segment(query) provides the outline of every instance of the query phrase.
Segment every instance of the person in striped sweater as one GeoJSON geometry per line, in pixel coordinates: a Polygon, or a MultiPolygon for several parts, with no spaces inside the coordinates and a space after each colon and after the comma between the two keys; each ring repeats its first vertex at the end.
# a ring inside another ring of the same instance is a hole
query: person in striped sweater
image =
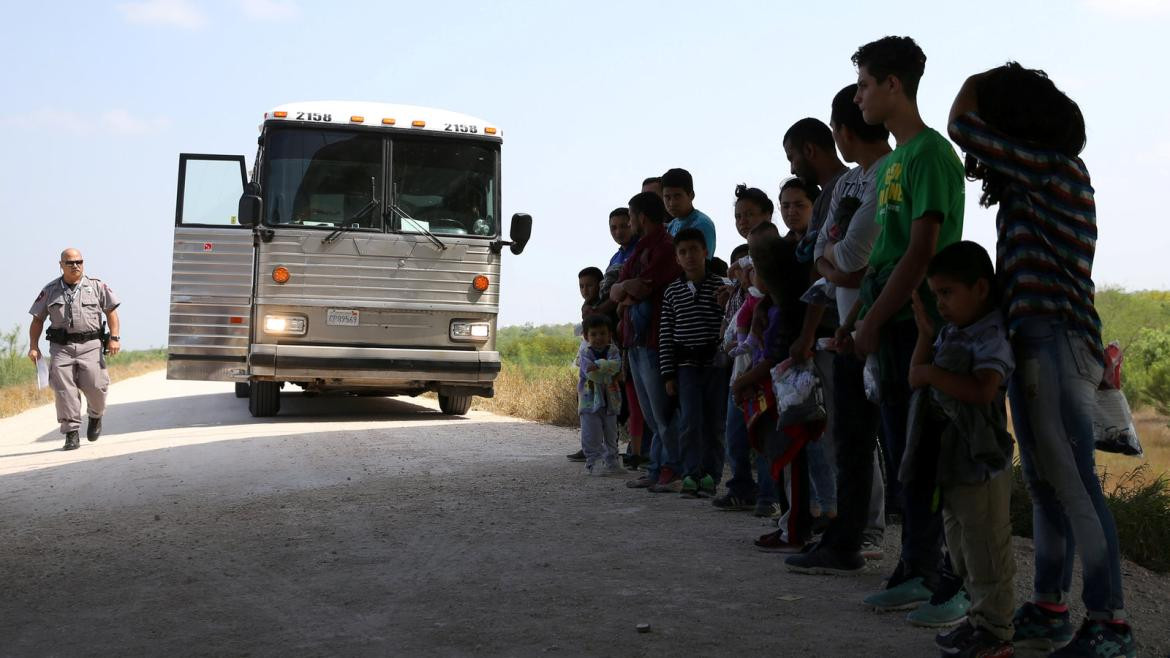
{"type": "Polygon", "coordinates": [[[1014,614],[1016,647],[1059,648],[1052,656],[1136,656],[1134,634],[1125,619],[1123,586],[1117,532],[1095,471],[1093,415],[1096,391],[1104,372],[1101,323],[1094,305],[1095,288],[1091,275],[1097,235],[1094,194],[1087,168],[1079,156],[1086,143],[1085,121],[1077,104],[1058,89],[1043,71],[1029,70],[1013,62],[967,79],[954,102],[949,117],[949,135],[965,151],[967,177],[982,181],[982,206],[997,205],[997,269],[1009,335],[1018,365],[1009,383],[1009,399],[1024,474],[1032,500],[1035,542],[1034,596],[1014,614]],[[1076,553],[1080,553],[1084,571],[1082,595],[1086,618],[1074,634],[1067,603],[1076,553]]]}
{"type": "Polygon", "coordinates": [[[698,228],[680,230],[674,239],[675,256],[684,273],[666,287],[663,295],[659,340],[660,368],[667,394],[677,400],[680,414],[679,431],[680,460],[683,471],[681,494],[686,497],[712,496],[723,470],[723,450],[720,438],[723,421],[722,405],[725,370],[714,365],[720,342],[723,311],[716,295],[723,286],[722,278],[707,268],[709,255],[706,238],[698,228]]]}

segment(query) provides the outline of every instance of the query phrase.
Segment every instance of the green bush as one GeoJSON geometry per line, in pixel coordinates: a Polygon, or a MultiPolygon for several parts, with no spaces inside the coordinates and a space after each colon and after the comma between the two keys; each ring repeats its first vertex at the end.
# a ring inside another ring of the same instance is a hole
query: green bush
{"type": "Polygon", "coordinates": [[[573,324],[535,326],[529,325],[506,327],[498,331],[497,346],[503,361],[520,366],[546,366],[571,364],[580,346],[580,338],[575,336],[573,324]]]}
{"type": "MultiPolygon", "coordinates": [[[[1170,512],[1170,481],[1163,474],[1151,480],[1147,465],[1142,465],[1120,477],[1115,486],[1109,486],[1113,477],[1107,472],[1101,476],[1102,486],[1106,493],[1106,501],[1114,517],[1121,552],[1124,557],[1153,571],[1170,572],[1170,512]]],[[[1033,534],[1032,502],[1023,478],[1021,465],[1014,466],[1014,485],[1011,504],[1012,535],[1031,538],[1033,534]]]]}

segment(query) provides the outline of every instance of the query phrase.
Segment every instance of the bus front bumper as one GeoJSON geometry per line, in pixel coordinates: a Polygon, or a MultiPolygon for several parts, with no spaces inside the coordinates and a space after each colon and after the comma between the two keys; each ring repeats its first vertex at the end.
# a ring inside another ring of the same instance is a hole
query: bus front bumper
{"type": "Polygon", "coordinates": [[[249,369],[252,376],[290,382],[321,381],[330,386],[420,386],[430,388],[446,384],[489,388],[501,369],[499,353],[494,351],[289,345],[252,344],[249,356],[249,369]]]}

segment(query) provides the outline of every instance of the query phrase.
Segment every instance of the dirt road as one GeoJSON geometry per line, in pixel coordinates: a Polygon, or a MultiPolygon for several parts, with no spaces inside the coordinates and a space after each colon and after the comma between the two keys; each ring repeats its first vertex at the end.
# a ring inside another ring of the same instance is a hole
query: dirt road
{"type": "MultiPolygon", "coordinates": [[[[707,502],[629,490],[616,478],[588,478],[563,456],[577,447],[576,432],[473,412],[465,419],[445,419],[426,401],[308,397],[286,392],[280,417],[257,421],[224,384],[169,382],[159,372],[115,385],[101,441],[64,453],[50,406],[0,422],[0,655],[401,655],[412,654],[713,655],[934,656],[931,632],[913,628],[894,615],[878,615],[860,606],[862,595],[879,586],[884,571],[876,568],[857,578],[801,577],[784,572],[781,556],[753,551],[750,539],[768,529],[749,515],[715,511],[707,502]],[[638,623],[651,624],[650,633],[635,632],[638,623]]],[[[1143,655],[1167,655],[1168,581],[1127,565],[1131,614],[1142,633],[1143,655]]],[[[1020,544],[1020,593],[1027,592],[1029,550],[1020,544]]],[[[886,539],[891,556],[897,528],[886,539]]]]}

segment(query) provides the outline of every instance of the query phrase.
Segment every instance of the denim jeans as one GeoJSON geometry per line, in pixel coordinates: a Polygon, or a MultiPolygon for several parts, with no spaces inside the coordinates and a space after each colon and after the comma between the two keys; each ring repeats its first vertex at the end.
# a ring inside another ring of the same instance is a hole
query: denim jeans
{"type": "Polygon", "coordinates": [[[809,443],[806,448],[806,455],[809,473],[810,503],[814,508],[819,508],[821,514],[835,516],[838,510],[836,453],[834,436],[835,426],[834,412],[835,408],[833,370],[834,353],[826,351],[818,351],[814,358],[814,364],[822,385],[825,407],[828,415],[825,432],[820,439],[809,443]]]}
{"type": "Polygon", "coordinates": [[[722,390],[726,385],[726,374],[725,369],[710,367],[680,366],[677,371],[676,388],[679,406],[678,443],[683,476],[690,476],[697,480],[707,473],[718,481],[721,475],[723,465],[721,436],[723,423],[722,390]]]}
{"type": "Polygon", "coordinates": [[[742,500],[754,500],[756,496],[756,486],[753,476],[753,459],[746,425],[742,411],[735,404],[734,398],[729,394],[726,398],[725,424],[726,458],[731,471],[731,477],[726,484],[728,492],[742,500]]]}
{"type": "Polygon", "coordinates": [[[652,479],[658,479],[662,468],[670,468],[675,474],[680,472],[677,428],[672,422],[674,418],[672,404],[666,393],[660,372],[658,350],[642,347],[634,347],[629,350],[631,370],[645,425],[653,432],[647,475],[652,479]]]}
{"type": "Polygon", "coordinates": [[[1115,525],[1095,471],[1093,417],[1096,406],[1096,389],[1102,379],[1103,365],[1083,337],[1070,331],[1060,317],[1042,316],[1022,321],[1012,340],[1017,365],[1009,386],[1009,395],[1024,475],[1032,498],[1035,552],[1034,588],[1037,602],[1064,602],[1070,589],[1075,551],[1081,554],[1084,580],[1082,600],[1092,618],[1122,617],[1124,604],[1118,542],[1115,525]]]}
{"type": "MultiPolygon", "coordinates": [[[[927,442],[917,451],[914,472],[919,476],[901,487],[901,502],[903,517],[901,544],[901,567],[896,573],[909,577],[922,576],[928,588],[933,588],[938,578],[942,559],[943,529],[940,509],[935,504],[936,483],[933,474],[937,471],[938,444],[927,442]]],[[[890,322],[881,333],[883,348],[889,351],[893,373],[882,372],[883,382],[881,408],[882,437],[886,444],[887,483],[896,483],[898,470],[904,455],[911,393],[908,378],[911,358],[917,338],[917,329],[913,320],[890,322]]]]}

